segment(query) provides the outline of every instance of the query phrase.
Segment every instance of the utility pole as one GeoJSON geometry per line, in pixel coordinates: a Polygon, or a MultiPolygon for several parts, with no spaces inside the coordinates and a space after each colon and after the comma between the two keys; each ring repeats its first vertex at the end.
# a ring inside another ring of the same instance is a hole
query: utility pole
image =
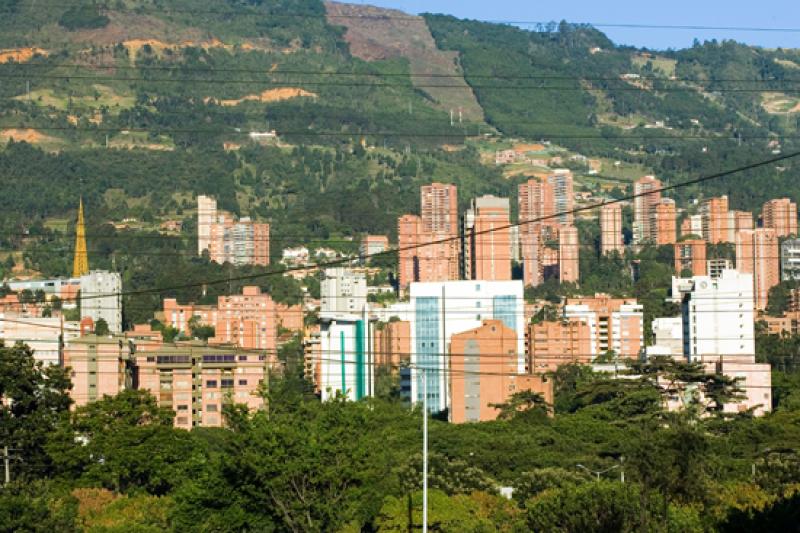
{"type": "Polygon", "coordinates": [[[423,409],[423,506],[422,529],[423,533],[427,533],[428,529],[428,522],[427,518],[428,512],[428,418],[427,395],[427,382],[426,369],[422,367],[423,409]]]}
{"type": "Polygon", "coordinates": [[[10,463],[9,450],[7,445],[3,447],[4,471],[4,486],[9,485],[11,480],[10,469],[10,463]]]}

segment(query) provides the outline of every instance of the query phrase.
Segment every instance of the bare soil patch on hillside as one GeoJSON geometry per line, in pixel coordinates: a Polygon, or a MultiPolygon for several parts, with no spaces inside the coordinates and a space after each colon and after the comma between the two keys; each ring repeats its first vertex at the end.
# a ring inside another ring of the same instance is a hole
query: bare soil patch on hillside
{"type": "Polygon", "coordinates": [[[457,113],[460,108],[463,119],[483,121],[483,111],[470,87],[464,80],[458,64],[458,53],[439,50],[424,19],[395,10],[379,8],[372,6],[325,2],[329,23],[348,28],[344,39],[349,43],[351,53],[358,58],[371,61],[402,57],[409,61],[413,84],[429,95],[439,108],[457,113]],[[430,87],[437,85],[447,87],[430,87]]]}

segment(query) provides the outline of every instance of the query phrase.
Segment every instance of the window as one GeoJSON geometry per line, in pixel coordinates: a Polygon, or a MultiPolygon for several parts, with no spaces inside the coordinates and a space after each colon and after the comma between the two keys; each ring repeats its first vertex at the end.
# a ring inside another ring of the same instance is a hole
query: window
{"type": "Polygon", "coordinates": [[[221,388],[228,388],[233,387],[234,383],[234,379],[222,379],[221,382],[221,388]]]}
{"type": "Polygon", "coordinates": [[[240,379],[238,382],[239,385],[242,386],[246,386],[247,384],[247,380],[245,379],[240,379]]]}
{"type": "Polygon", "coordinates": [[[217,405],[215,404],[207,404],[206,407],[206,411],[210,413],[213,412],[217,412],[217,405]]]}
{"type": "Polygon", "coordinates": [[[247,356],[245,355],[239,355],[238,358],[239,361],[247,361],[247,356]]]}
{"type": "Polygon", "coordinates": [[[217,381],[215,380],[207,380],[206,383],[206,387],[209,388],[216,388],[217,386],[217,381]]]}
{"type": "Polygon", "coordinates": [[[178,411],[187,411],[188,409],[188,405],[178,405],[177,408],[178,411]]]}

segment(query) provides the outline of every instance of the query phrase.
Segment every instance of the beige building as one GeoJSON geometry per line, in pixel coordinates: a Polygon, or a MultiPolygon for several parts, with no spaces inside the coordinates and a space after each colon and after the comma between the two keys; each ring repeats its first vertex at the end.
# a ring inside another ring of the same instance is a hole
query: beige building
{"type": "Polygon", "coordinates": [[[634,182],[634,211],[633,234],[634,243],[640,245],[646,242],[656,242],[657,235],[656,218],[656,210],[661,200],[661,194],[660,190],[662,186],[661,182],[653,176],[645,176],[634,182]]]}
{"type": "Polygon", "coordinates": [[[82,406],[102,398],[106,395],[112,396],[132,387],[132,373],[130,367],[131,357],[130,346],[123,337],[86,335],[72,340],[64,347],[64,366],[69,369],[73,386],[69,393],[75,406],[82,406]]]}
{"type": "Polygon", "coordinates": [[[643,307],[635,299],[627,298],[613,298],[605,294],[597,294],[593,297],[586,297],[568,298],[564,307],[564,317],[568,320],[576,320],[585,323],[589,328],[590,352],[592,360],[596,357],[612,351],[621,358],[637,358],[644,347],[643,307]]]}
{"type": "Polygon", "coordinates": [[[480,326],[452,336],[450,346],[450,384],[451,406],[449,414],[451,422],[456,423],[488,421],[496,419],[499,412],[493,405],[505,403],[513,394],[524,391],[532,391],[540,393],[548,404],[552,404],[553,398],[552,382],[540,375],[519,373],[517,348],[518,342],[516,331],[505,326],[502,320],[484,320],[480,326]]]}
{"type": "Polygon", "coordinates": [[[208,252],[211,261],[222,264],[226,262],[237,265],[251,264],[264,266],[269,264],[269,223],[256,223],[247,217],[243,217],[237,221],[232,213],[218,209],[216,200],[207,196],[199,195],[197,199],[198,209],[198,255],[208,252]]]}
{"type": "Polygon", "coordinates": [[[687,239],[679,242],[674,245],[674,270],[679,277],[685,270],[690,271],[692,276],[699,276],[707,274],[707,244],[705,240],[697,239],[687,239]]]}
{"type": "Polygon", "coordinates": [[[742,231],[737,234],[736,247],[736,268],[739,272],[753,274],[755,308],[762,311],[767,307],[769,289],[780,283],[780,249],[776,230],[771,228],[758,228],[751,231],[742,231]]]}
{"type": "Polygon", "coordinates": [[[471,209],[464,214],[463,279],[498,281],[511,280],[511,251],[510,207],[508,198],[500,198],[490,195],[486,195],[473,200],[471,209]]]}
{"type": "Polygon", "coordinates": [[[561,283],[577,283],[580,278],[579,260],[580,248],[578,229],[574,226],[561,226],[558,233],[559,237],[558,261],[559,267],[559,279],[561,283]]]}
{"type": "Polygon", "coordinates": [[[450,184],[434,183],[421,187],[420,205],[421,216],[409,214],[401,216],[398,221],[398,276],[401,289],[407,289],[410,283],[417,281],[442,281],[459,279],[459,260],[457,187],[450,184]]]}
{"type": "Polygon", "coordinates": [[[656,206],[655,217],[656,232],[655,241],[655,245],[670,245],[675,243],[677,239],[677,215],[675,201],[668,198],[662,198],[656,206]]]}
{"type": "Polygon", "coordinates": [[[772,199],[765,203],[762,210],[762,217],[763,227],[774,229],[779,238],[797,234],[797,204],[788,198],[772,199]]]}
{"type": "Polygon", "coordinates": [[[171,409],[176,413],[175,426],[184,429],[196,427],[218,427],[224,424],[222,413],[225,403],[245,404],[251,411],[263,408],[264,401],[259,389],[268,378],[270,366],[274,364],[275,358],[274,354],[261,353],[231,349],[219,349],[197,344],[154,347],[145,351],[137,351],[134,356],[134,384],[136,388],[148,391],[155,396],[161,406],[171,409]]]}
{"type": "Polygon", "coordinates": [[[605,205],[600,208],[601,249],[601,254],[606,255],[615,252],[623,255],[624,249],[622,227],[622,206],[618,203],[615,204],[605,205]]]}
{"type": "Polygon", "coordinates": [[[591,330],[589,324],[585,321],[574,319],[568,320],[546,321],[528,325],[526,335],[526,366],[529,373],[545,373],[555,371],[559,366],[572,363],[589,364],[592,360],[591,330]]]}

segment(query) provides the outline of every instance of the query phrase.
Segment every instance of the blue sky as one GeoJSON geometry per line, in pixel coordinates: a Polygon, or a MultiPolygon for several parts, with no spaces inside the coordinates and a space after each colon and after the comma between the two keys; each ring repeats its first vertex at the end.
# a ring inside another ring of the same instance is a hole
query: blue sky
{"type": "Polygon", "coordinates": [[[733,39],[750,44],[769,47],[800,48],[800,0],[763,0],[758,2],[739,0],[666,0],[651,2],[644,0],[552,0],[545,2],[538,0],[439,0],[434,2],[418,0],[341,0],[353,3],[363,3],[400,9],[409,13],[429,12],[450,14],[462,18],[489,20],[558,21],[630,24],[764,28],[795,28],[794,32],[700,30],[599,27],[616,43],[660,49],[690,47],[694,39],[733,39]]]}

